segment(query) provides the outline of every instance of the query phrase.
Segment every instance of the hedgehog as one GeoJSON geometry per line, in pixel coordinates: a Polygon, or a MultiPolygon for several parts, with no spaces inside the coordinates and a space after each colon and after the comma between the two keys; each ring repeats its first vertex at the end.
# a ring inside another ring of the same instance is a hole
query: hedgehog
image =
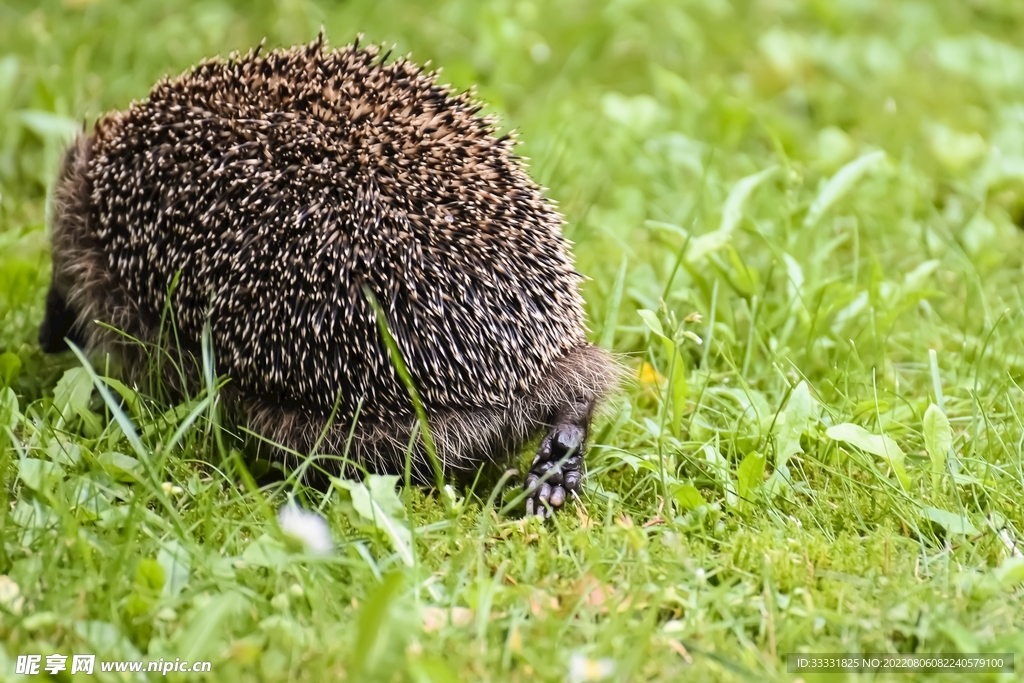
{"type": "MultiPolygon", "coordinates": [[[[538,442],[525,482],[526,513],[545,517],[581,492],[588,432],[597,406],[616,387],[619,366],[608,352],[588,342],[580,283],[556,206],[528,176],[512,135],[501,135],[474,95],[437,83],[437,74],[371,45],[328,49],[321,36],[312,44],[206,60],[178,77],[159,80],[146,99],[102,116],[66,150],[54,190],[51,228],[53,271],[39,337],[45,352],[66,351],[69,341],[86,350],[110,354],[133,381],[152,373],[151,348],[171,349],[182,358],[199,358],[205,338],[211,342],[224,402],[243,424],[273,446],[285,469],[294,470],[298,456],[315,459],[319,471],[401,473],[407,466],[418,483],[429,483],[433,470],[455,478],[510,459],[538,442]],[[174,334],[167,334],[167,314],[173,317],[174,334]]],[[[182,370],[167,362],[160,373],[167,386],[181,385],[182,370]]]]}

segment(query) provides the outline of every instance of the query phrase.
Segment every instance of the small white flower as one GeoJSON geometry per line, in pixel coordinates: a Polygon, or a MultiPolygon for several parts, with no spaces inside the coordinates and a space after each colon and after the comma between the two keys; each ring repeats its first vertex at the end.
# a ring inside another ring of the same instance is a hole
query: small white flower
{"type": "Polygon", "coordinates": [[[271,598],[271,606],[276,610],[280,612],[286,611],[289,606],[290,600],[287,593],[280,593],[271,598]]]}
{"type": "Polygon", "coordinates": [[[179,486],[175,485],[170,482],[163,482],[161,485],[163,491],[167,496],[174,495],[180,495],[184,493],[184,490],[179,486]]]}
{"type": "Polygon", "coordinates": [[[290,501],[278,511],[278,522],[282,531],[289,540],[293,541],[304,550],[313,554],[326,554],[332,552],[334,545],[333,540],[325,520],[318,514],[300,509],[295,503],[290,501]]]}
{"type": "Polygon", "coordinates": [[[606,658],[595,660],[590,659],[584,655],[578,653],[573,655],[570,660],[569,671],[567,677],[570,683],[584,683],[592,681],[600,681],[613,675],[615,668],[615,664],[613,660],[606,658]]]}
{"type": "Polygon", "coordinates": [[[444,488],[445,495],[448,497],[451,502],[453,510],[457,511],[461,509],[465,501],[464,498],[459,497],[454,488],[450,484],[446,484],[444,488]]]}
{"type": "Polygon", "coordinates": [[[20,615],[25,601],[24,595],[20,595],[20,586],[7,575],[0,575],[0,604],[11,612],[16,615],[20,615]]]}
{"type": "Polygon", "coordinates": [[[687,330],[683,332],[683,336],[688,339],[699,345],[703,344],[702,338],[691,331],[687,330]]]}
{"type": "Polygon", "coordinates": [[[156,618],[163,621],[170,622],[175,621],[178,617],[177,612],[173,608],[169,607],[164,607],[156,614],[156,618]]]}

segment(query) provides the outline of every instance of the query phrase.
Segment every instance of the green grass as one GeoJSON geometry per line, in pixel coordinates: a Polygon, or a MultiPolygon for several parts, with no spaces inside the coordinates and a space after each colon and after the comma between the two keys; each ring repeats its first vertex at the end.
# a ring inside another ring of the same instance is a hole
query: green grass
{"type": "MultiPolygon", "coordinates": [[[[0,7],[0,576],[0,678],[12,677],[17,654],[96,653],[103,658],[212,660],[214,673],[177,680],[565,680],[574,656],[613,662],[612,680],[796,680],[786,669],[787,652],[1024,652],[1023,351],[1024,239],[1024,5],[1014,0],[736,0],[565,2],[164,2],[9,0],[0,7]],[[327,498],[300,489],[295,495],[325,515],[337,545],[333,555],[313,556],[288,549],[273,518],[286,494],[248,485],[235,455],[222,459],[214,425],[215,389],[176,407],[123,391],[125,406],[92,390],[96,381],[73,355],[45,358],[34,341],[49,273],[45,203],[62,147],[75,126],[144,96],[152,82],[212,54],[312,40],[322,24],[336,46],[361,33],[444,68],[442,79],[477,90],[505,127],[518,129],[534,175],[560,203],[582,272],[593,337],[623,353],[636,378],[597,423],[583,505],[542,525],[488,505],[489,491],[440,493],[371,480],[379,515],[367,514],[367,490],[351,483],[327,498]]],[[[848,680],[911,680],[905,673],[848,680]]]]}

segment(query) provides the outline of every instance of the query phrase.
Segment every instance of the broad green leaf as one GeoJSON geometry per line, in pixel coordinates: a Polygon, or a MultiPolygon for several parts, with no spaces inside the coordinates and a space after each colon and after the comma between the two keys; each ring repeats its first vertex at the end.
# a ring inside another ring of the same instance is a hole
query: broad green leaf
{"type": "Polygon", "coordinates": [[[112,529],[123,529],[128,523],[129,519],[133,517],[143,520],[153,528],[160,528],[166,524],[166,519],[152,509],[145,507],[132,507],[128,505],[115,505],[101,511],[99,517],[98,524],[101,528],[112,529]]]}
{"type": "Polygon", "coordinates": [[[106,452],[99,455],[97,459],[106,472],[119,481],[129,482],[140,480],[143,475],[143,469],[141,464],[137,459],[130,456],[115,452],[106,452]]]}
{"type": "Polygon", "coordinates": [[[62,144],[66,144],[81,131],[81,124],[74,119],[48,111],[38,110],[26,110],[19,112],[18,117],[23,125],[41,138],[62,144]]]}
{"type": "MultiPolygon", "coordinates": [[[[629,466],[636,472],[641,468],[653,471],[658,471],[658,467],[649,460],[640,457],[623,451],[614,451],[611,457],[629,466]]],[[[657,430],[654,437],[657,438],[657,430]]]]}
{"type": "Polygon", "coordinates": [[[164,543],[157,556],[157,560],[164,570],[166,581],[163,588],[163,595],[171,597],[177,596],[188,583],[191,567],[191,557],[188,551],[176,541],[171,540],[164,543]]]}
{"type": "Polygon", "coordinates": [[[9,387],[14,381],[18,377],[22,364],[20,357],[16,354],[8,351],[0,354],[0,386],[9,387]]]}
{"type": "Polygon", "coordinates": [[[45,451],[47,458],[52,462],[71,468],[77,467],[82,459],[82,445],[70,439],[58,438],[53,440],[46,446],[45,451]]]}
{"type": "Polygon", "coordinates": [[[760,277],[757,270],[748,266],[741,255],[733,246],[729,246],[726,252],[730,263],[732,267],[732,272],[730,278],[732,285],[740,292],[743,297],[748,298],[755,296],[762,289],[760,285],[760,277]]]}
{"type": "Polygon", "coordinates": [[[0,98],[7,102],[12,102],[11,92],[15,84],[19,74],[19,57],[12,54],[0,58],[0,98]]]}
{"type": "Polygon", "coordinates": [[[1018,556],[1014,556],[1006,559],[1001,566],[996,569],[994,574],[1004,588],[1013,588],[1024,582],[1024,557],[1018,556]]]}
{"type": "Polygon", "coordinates": [[[795,454],[803,451],[800,445],[800,438],[807,430],[809,421],[816,406],[805,381],[801,381],[793,391],[786,405],[785,410],[777,417],[775,425],[775,469],[785,467],[790,457],[795,454]]]}
{"type": "Polygon", "coordinates": [[[161,591],[166,581],[166,574],[163,567],[157,560],[150,558],[144,558],[139,564],[136,569],[135,576],[135,583],[139,586],[148,590],[157,592],[161,591]]]}
{"type": "Polygon", "coordinates": [[[638,313],[650,329],[661,338],[666,338],[662,325],[659,318],[655,312],[647,309],[639,309],[638,313]]]}
{"type": "Polygon", "coordinates": [[[55,612],[49,611],[42,611],[31,614],[22,621],[21,626],[29,632],[52,627],[60,621],[60,617],[55,612]]]}
{"type": "Polygon", "coordinates": [[[237,626],[239,618],[243,616],[250,606],[248,600],[238,592],[232,591],[215,595],[199,609],[193,610],[191,621],[185,629],[178,632],[174,640],[174,652],[191,661],[214,659],[222,653],[231,627],[237,626]]]}
{"type": "Polygon", "coordinates": [[[10,387],[0,388],[0,452],[4,452],[8,446],[11,439],[15,438],[14,431],[21,418],[17,396],[10,387]]]}
{"type": "Polygon", "coordinates": [[[801,381],[793,391],[788,399],[785,410],[776,417],[773,432],[775,439],[775,453],[774,470],[766,483],[766,490],[770,496],[780,495],[789,488],[789,476],[788,461],[794,454],[802,452],[800,440],[816,410],[816,403],[811,394],[805,381],[801,381]]]}
{"type": "Polygon", "coordinates": [[[210,576],[217,580],[218,584],[222,586],[225,584],[237,584],[237,578],[233,559],[228,557],[220,556],[215,551],[208,553],[205,564],[210,576]]]}
{"type": "Polygon", "coordinates": [[[705,460],[710,466],[719,481],[722,482],[728,480],[728,463],[715,447],[707,444],[703,449],[705,460]]]}
{"type": "Polygon", "coordinates": [[[654,420],[650,418],[643,418],[641,422],[646,429],[648,434],[650,435],[652,439],[657,440],[661,437],[663,430],[661,426],[654,420]]]}
{"type": "Polygon", "coordinates": [[[340,492],[347,492],[353,509],[361,518],[386,534],[393,547],[407,566],[412,566],[414,562],[411,549],[411,532],[403,522],[405,515],[404,507],[395,490],[399,477],[394,475],[384,476],[371,474],[362,482],[333,478],[332,480],[340,492]]]}
{"type": "Polygon", "coordinates": [[[742,419],[749,421],[753,425],[761,423],[774,413],[765,395],[761,392],[750,388],[730,388],[718,386],[708,389],[716,395],[735,402],[737,406],[742,408],[742,419]]]}
{"type": "Polygon", "coordinates": [[[765,489],[768,495],[772,497],[782,495],[791,488],[790,484],[791,476],[788,466],[784,465],[776,467],[765,483],[765,489]]]}
{"type": "MultiPolygon", "coordinates": [[[[152,419],[139,421],[141,438],[148,440],[153,438],[160,433],[168,431],[171,426],[179,425],[189,414],[202,399],[196,398],[191,401],[180,403],[164,411],[152,419]]],[[[101,380],[106,381],[106,377],[101,380]]],[[[166,449],[166,445],[161,447],[166,449]]]]}
{"type": "Polygon", "coordinates": [[[905,275],[903,287],[906,293],[914,292],[920,290],[928,279],[937,269],[941,263],[938,259],[931,259],[923,262],[912,271],[905,275]]]}
{"type": "Polygon", "coordinates": [[[933,491],[938,489],[941,475],[945,472],[945,468],[947,456],[952,446],[952,434],[949,421],[943,411],[934,404],[930,404],[924,415],[923,422],[923,432],[926,450],[931,461],[931,478],[933,491]]]}
{"type": "Polygon", "coordinates": [[[414,683],[458,683],[459,678],[439,656],[427,654],[408,661],[408,671],[414,683]]]}
{"type": "Polygon", "coordinates": [[[406,511],[402,502],[397,493],[397,487],[399,483],[400,477],[396,475],[377,475],[371,474],[366,478],[365,483],[375,503],[390,516],[399,519],[405,519],[406,511]]]}
{"type": "Polygon", "coordinates": [[[806,314],[806,302],[802,301],[804,294],[804,288],[805,278],[802,267],[796,259],[788,253],[784,253],[783,256],[787,271],[788,281],[787,288],[789,297],[799,306],[799,310],[802,314],[806,314]]]}
{"type": "Polygon", "coordinates": [[[147,462],[150,453],[143,444],[131,421],[114,399],[106,385],[95,372],[83,352],[73,344],[70,344],[71,349],[82,365],[81,369],[85,371],[93,384],[99,392],[112,416],[128,440],[140,461],[147,462]]]}
{"type": "Polygon", "coordinates": [[[895,441],[885,435],[875,435],[856,424],[848,423],[842,423],[831,427],[826,431],[827,435],[834,440],[842,442],[879,457],[886,461],[893,470],[904,489],[910,489],[910,480],[905,468],[905,454],[895,441]]]}
{"type": "MultiPolygon", "coordinates": [[[[952,642],[958,652],[967,653],[976,653],[980,651],[977,640],[974,633],[954,619],[950,618],[942,622],[937,625],[940,632],[947,636],[952,642]]],[[[905,606],[908,603],[901,603],[905,606]]]]}
{"type": "Polygon", "coordinates": [[[34,490],[41,493],[51,490],[55,484],[64,477],[64,470],[56,463],[32,458],[23,458],[18,461],[18,476],[25,485],[34,490]]]}
{"type": "Polygon", "coordinates": [[[932,124],[927,127],[927,139],[931,152],[935,157],[947,170],[955,173],[962,172],[986,156],[989,150],[988,144],[978,132],[962,132],[940,124],[932,124]]]}
{"type": "Polygon", "coordinates": [[[661,104],[650,95],[642,94],[632,96],[621,94],[617,92],[608,92],[601,98],[602,112],[610,119],[638,133],[645,133],[662,113],[661,104]]]}
{"type": "Polygon", "coordinates": [[[729,234],[733,231],[742,219],[743,209],[748,199],[756,188],[775,175],[778,170],[778,166],[772,166],[757,173],[744,177],[735,184],[726,199],[718,232],[729,234]]]}
{"type": "Polygon", "coordinates": [[[922,511],[925,517],[945,528],[948,533],[952,534],[975,535],[979,533],[977,528],[964,516],[944,510],[933,507],[925,507],[922,511]]]}
{"type": "Polygon", "coordinates": [[[355,647],[352,655],[350,671],[351,680],[362,680],[372,674],[378,666],[391,638],[394,618],[393,610],[403,584],[403,576],[396,571],[384,577],[383,582],[372,591],[359,609],[356,626],[357,630],[355,647]]]}
{"type": "Polygon", "coordinates": [[[93,384],[88,372],[83,367],[75,367],[67,370],[58,382],[54,392],[54,406],[61,415],[61,426],[73,416],[88,413],[88,406],[93,388],[93,384]]]}
{"type": "Polygon", "coordinates": [[[243,553],[242,559],[247,565],[277,569],[283,568],[289,559],[289,553],[285,543],[267,534],[264,534],[251,542],[243,553]]]}
{"type": "Polygon", "coordinates": [[[15,524],[23,528],[33,530],[44,530],[56,526],[60,520],[56,513],[38,499],[28,500],[20,499],[14,506],[10,513],[11,519],[15,524]]]}
{"type": "Polygon", "coordinates": [[[756,452],[751,452],[742,460],[737,469],[737,490],[739,498],[749,500],[751,494],[756,488],[762,484],[766,459],[764,455],[756,452]]]}
{"type": "Polygon", "coordinates": [[[813,227],[830,208],[847,194],[858,181],[866,174],[882,164],[886,158],[885,151],[876,151],[864,155],[848,163],[835,174],[825,185],[810,207],[803,224],[805,228],[813,227]]]}
{"type": "Polygon", "coordinates": [[[111,500],[109,496],[107,487],[98,485],[89,475],[78,476],[71,480],[72,494],[72,506],[75,510],[79,518],[83,518],[89,521],[94,521],[100,519],[101,515],[111,508],[111,500]]]}
{"type": "Polygon", "coordinates": [[[74,630],[87,645],[90,652],[94,652],[108,658],[125,659],[141,659],[141,655],[128,637],[122,633],[118,627],[108,622],[95,620],[79,621],[75,623],[74,630]]]}
{"type": "Polygon", "coordinates": [[[944,71],[960,76],[978,87],[995,92],[1005,88],[1018,88],[1024,74],[1024,57],[1017,41],[1003,41],[991,34],[977,29],[940,36],[932,46],[936,66],[944,71]]]}
{"type": "Polygon", "coordinates": [[[102,381],[115,390],[124,400],[132,415],[137,419],[141,419],[145,416],[142,409],[142,399],[136,391],[128,387],[118,380],[113,378],[105,377],[101,377],[102,381]]]}
{"type": "Polygon", "coordinates": [[[191,411],[178,425],[174,433],[163,446],[164,452],[172,452],[181,438],[184,436],[201,414],[205,413],[212,402],[213,396],[208,393],[205,398],[194,406],[191,411]]]}
{"type": "Polygon", "coordinates": [[[720,230],[716,230],[691,239],[686,251],[685,258],[688,263],[698,263],[709,254],[713,253],[723,248],[730,243],[732,237],[730,232],[724,232],[720,230]]]}
{"type": "Polygon", "coordinates": [[[708,255],[721,249],[729,244],[733,233],[742,219],[743,211],[748,199],[758,187],[777,173],[779,167],[773,166],[741,179],[732,187],[723,207],[722,216],[718,229],[691,239],[684,257],[688,263],[697,263],[708,255]]]}
{"type": "Polygon", "coordinates": [[[736,491],[733,486],[730,476],[728,462],[714,446],[706,445],[703,449],[705,460],[715,474],[725,493],[725,498],[726,504],[730,507],[736,507],[738,501],[736,491]]]}
{"type": "Polygon", "coordinates": [[[689,394],[688,382],[686,376],[685,361],[673,343],[666,339],[666,347],[670,347],[672,351],[672,367],[670,383],[670,387],[672,398],[672,435],[679,436],[682,420],[689,394]]]}
{"type": "Polygon", "coordinates": [[[9,387],[0,388],[0,433],[6,428],[14,430],[21,418],[18,399],[14,391],[9,387]]]}
{"type": "Polygon", "coordinates": [[[706,502],[696,488],[691,484],[684,484],[674,488],[673,495],[677,502],[684,508],[691,510],[706,504],[706,502]]]}

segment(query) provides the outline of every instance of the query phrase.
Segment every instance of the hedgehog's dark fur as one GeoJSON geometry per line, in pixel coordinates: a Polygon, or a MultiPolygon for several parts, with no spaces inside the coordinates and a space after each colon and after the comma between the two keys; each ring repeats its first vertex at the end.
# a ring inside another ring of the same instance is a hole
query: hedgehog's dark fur
{"type": "MultiPolygon", "coordinates": [[[[534,434],[550,428],[533,474],[552,468],[543,463],[581,451],[594,404],[611,389],[616,370],[606,353],[586,342],[579,281],[560,230],[561,218],[518,163],[510,136],[495,137],[492,123],[469,96],[455,94],[407,60],[386,63],[374,47],[327,51],[318,40],[310,46],[206,62],[177,79],[158,82],[146,100],[101,118],[68,152],[56,187],[53,231],[54,275],[40,342],[55,351],[66,334],[90,347],[116,351],[137,377],[146,360],[139,346],[93,321],[103,322],[149,344],[157,342],[168,290],[181,272],[170,299],[182,351],[197,355],[204,323],[209,318],[218,370],[231,379],[228,396],[252,428],[289,449],[308,454],[337,404],[336,418],[318,452],[344,454],[353,418],[360,416],[348,456],[379,472],[400,470],[416,418],[411,401],[382,340],[366,289],[375,296],[423,401],[444,467],[468,470],[519,449],[534,434]]],[[[565,483],[556,465],[548,482],[575,491],[579,476],[565,483]]],[[[416,451],[417,473],[425,474],[424,455],[416,451]]]]}

